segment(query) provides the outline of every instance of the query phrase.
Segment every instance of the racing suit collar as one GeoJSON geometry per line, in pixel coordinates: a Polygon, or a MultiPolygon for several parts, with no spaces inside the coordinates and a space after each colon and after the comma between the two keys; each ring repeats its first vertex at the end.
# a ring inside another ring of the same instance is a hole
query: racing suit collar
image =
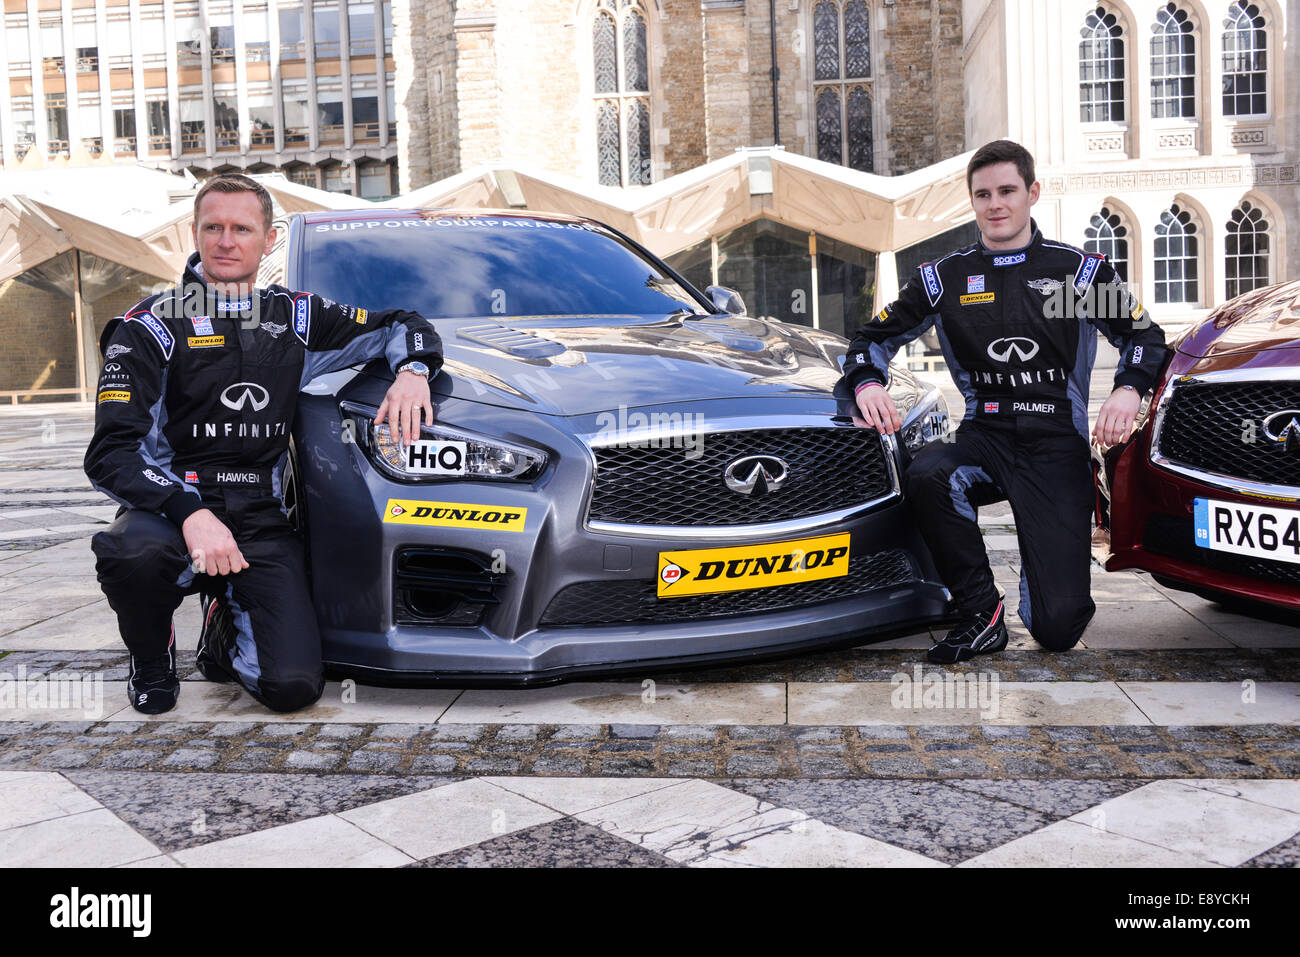
{"type": "Polygon", "coordinates": [[[260,298],[264,295],[264,290],[256,286],[251,287],[249,296],[242,299],[232,299],[207,283],[202,261],[196,250],[188,258],[184,269],[180,293],[187,300],[196,300],[187,307],[186,315],[200,315],[205,316],[220,315],[246,317],[251,314],[252,300],[260,298]]]}
{"type": "Polygon", "coordinates": [[[979,236],[977,241],[981,254],[988,258],[995,258],[1014,257],[1034,249],[1042,243],[1043,238],[1040,230],[1035,220],[1030,218],[1031,236],[1030,241],[1024,246],[1014,249],[1007,249],[991,250],[984,243],[982,235],[979,236]]]}

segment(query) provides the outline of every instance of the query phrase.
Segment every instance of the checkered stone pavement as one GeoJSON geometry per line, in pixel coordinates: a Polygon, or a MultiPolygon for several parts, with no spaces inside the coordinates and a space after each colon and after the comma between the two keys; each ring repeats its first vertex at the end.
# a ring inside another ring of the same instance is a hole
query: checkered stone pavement
{"type": "MultiPolygon", "coordinates": [[[[1131,573],[1094,575],[1098,615],[1079,648],[1056,656],[1040,651],[1016,620],[1007,652],[949,669],[925,664],[928,631],[862,647],[735,667],[648,676],[649,681],[578,683],[525,691],[357,688],[354,702],[332,681],[318,705],[292,715],[269,714],[235,686],[207,684],[192,670],[199,608],[189,599],[176,617],[184,691],[174,712],[146,719],[125,701],[126,655],[94,577],[87,537],[111,519],[116,507],[89,488],[79,466],[91,419],[85,406],[0,412],[0,860],[26,866],[808,866],[1296,866],[1300,861],[1300,629],[1284,617],[1248,618],[1131,573]],[[93,708],[16,697],[17,678],[71,677],[98,693],[93,708]],[[976,679],[968,700],[945,692],[959,677],[976,679]]],[[[998,580],[1011,591],[1019,572],[1010,513],[994,505],[980,514],[998,580]]]]}

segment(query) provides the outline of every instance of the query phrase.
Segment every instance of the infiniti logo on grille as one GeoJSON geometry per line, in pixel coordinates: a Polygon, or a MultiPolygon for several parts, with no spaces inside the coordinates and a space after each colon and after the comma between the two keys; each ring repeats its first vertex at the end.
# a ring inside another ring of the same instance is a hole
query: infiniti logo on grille
{"type": "Polygon", "coordinates": [[[1263,420],[1263,430],[1266,437],[1276,443],[1283,444],[1288,452],[1300,450],[1300,410],[1289,409],[1273,413],[1263,420]]]}
{"type": "Polygon", "coordinates": [[[768,455],[755,455],[740,458],[729,464],[724,473],[724,480],[729,489],[741,495],[760,497],[777,490],[783,485],[789,474],[788,465],[780,458],[768,455]]]}

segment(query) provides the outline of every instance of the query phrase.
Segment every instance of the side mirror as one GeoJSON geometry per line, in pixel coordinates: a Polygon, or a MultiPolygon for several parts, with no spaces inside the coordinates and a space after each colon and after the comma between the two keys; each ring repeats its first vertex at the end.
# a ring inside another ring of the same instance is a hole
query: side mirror
{"type": "Polygon", "coordinates": [[[720,286],[708,286],[705,291],[716,309],[735,315],[744,315],[746,311],[743,301],[739,293],[729,288],[720,286]]]}

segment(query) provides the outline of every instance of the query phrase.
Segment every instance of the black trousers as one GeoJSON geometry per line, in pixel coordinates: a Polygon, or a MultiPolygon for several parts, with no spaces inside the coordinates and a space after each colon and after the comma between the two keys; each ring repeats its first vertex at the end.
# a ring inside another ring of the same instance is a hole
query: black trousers
{"type": "Polygon", "coordinates": [[[971,614],[995,604],[999,597],[972,502],[972,489],[1008,499],[1014,513],[1021,559],[1019,615],[1037,642],[1050,650],[1067,650],[1076,644],[1096,610],[1090,595],[1091,519],[1095,498],[1087,441],[1077,433],[1046,432],[1033,426],[1007,429],[976,422],[964,423],[951,442],[934,442],[921,449],[905,473],[905,486],[916,520],[941,575],[962,614],[971,614]]]}
{"type": "Polygon", "coordinates": [[[228,576],[194,575],[181,531],[165,517],[145,511],[125,510],[109,528],[92,537],[98,580],[118,620],[120,633],[129,651],[138,659],[159,657],[166,652],[173,614],[185,596],[197,592],[222,598],[232,611],[236,631],[233,643],[218,656],[218,663],[266,707],[277,712],[295,711],[318,700],[324,684],[319,633],[307,583],[301,540],[293,534],[274,497],[263,491],[205,490],[205,503],[230,528],[250,568],[228,576]]]}

